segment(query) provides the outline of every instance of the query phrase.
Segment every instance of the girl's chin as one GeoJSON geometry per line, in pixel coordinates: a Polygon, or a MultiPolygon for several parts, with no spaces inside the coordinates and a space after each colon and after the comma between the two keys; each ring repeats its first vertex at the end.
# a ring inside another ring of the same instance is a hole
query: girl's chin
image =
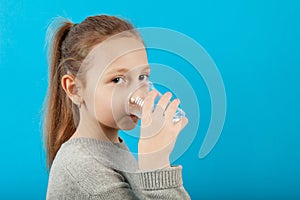
{"type": "Polygon", "coordinates": [[[121,120],[118,124],[119,129],[122,130],[131,130],[135,128],[138,123],[139,119],[139,118],[133,115],[129,115],[127,116],[121,120]]]}
{"type": "Polygon", "coordinates": [[[131,130],[135,128],[137,124],[138,123],[132,123],[130,124],[125,125],[122,127],[120,127],[120,130],[131,130]]]}

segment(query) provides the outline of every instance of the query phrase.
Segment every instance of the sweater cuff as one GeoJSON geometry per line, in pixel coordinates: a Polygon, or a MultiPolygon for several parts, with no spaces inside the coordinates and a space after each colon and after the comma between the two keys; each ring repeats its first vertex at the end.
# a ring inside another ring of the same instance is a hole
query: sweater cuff
{"type": "Polygon", "coordinates": [[[178,166],[174,166],[153,171],[146,171],[140,172],[139,177],[140,182],[142,190],[151,190],[162,189],[178,187],[182,185],[182,166],[180,165],[178,166]]]}

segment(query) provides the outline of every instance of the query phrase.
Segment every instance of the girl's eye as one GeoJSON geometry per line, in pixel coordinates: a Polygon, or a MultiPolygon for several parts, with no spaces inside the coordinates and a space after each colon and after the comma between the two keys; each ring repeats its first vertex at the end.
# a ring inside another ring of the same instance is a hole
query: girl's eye
{"type": "Polygon", "coordinates": [[[143,74],[145,75],[140,75],[139,78],[140,81],[144,81],[148,79],[149,75],[143,74]]]}
{"type": "Polygon", "coordinates": [[[124,82],[123,78],[119,77],[117,77],[113,79],[112,80],[113,83],[118,83],[116,84],[122,83],[123,80],[124,82]]]}

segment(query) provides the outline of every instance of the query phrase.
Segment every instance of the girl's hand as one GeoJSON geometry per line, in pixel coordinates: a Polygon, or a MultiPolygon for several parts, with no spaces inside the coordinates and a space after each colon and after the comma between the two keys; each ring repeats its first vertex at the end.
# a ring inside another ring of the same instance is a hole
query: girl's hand
{"type": "Polygon", "coordinates": [[[154,101],[158,94],[156,90],[149,92],[148,96],[145,99],[144,104],[142,110],[141,127],[141,131],[140,138],[138,145],[138,150],[139,166],[140,170],[157,169],[170,166],[169,157],[171,153],[176,142],[177,137],[182,129],[187,125],[188,121],[186,117],[181,118],[178,122],[174,123],[173,121],[173,117],[177,109],[180,102],[177,98],[168,105],[172,96],[170,92],[165,93],[161,98],[158,103],[154,111],[153,110],[154,105],[154,101]]]}

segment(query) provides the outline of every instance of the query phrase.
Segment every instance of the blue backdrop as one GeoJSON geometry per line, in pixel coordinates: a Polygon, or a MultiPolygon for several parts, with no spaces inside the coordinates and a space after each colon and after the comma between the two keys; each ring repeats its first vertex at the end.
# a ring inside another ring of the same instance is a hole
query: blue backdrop
{"type": "MultiPolygon", "coordinates": [[[[196,92],[201,108],[201,124],[191,147],[175,162],[182,165],[184,186],[193,199],[300,199],[300,116],[300,78],[300,1],[294,0],[279,1],[273,0],[253,1],[234,0],[188,1],[118,1],[114,0],[80,1],[44,1],[0,0],[0,65],[1,75],[0,79],[1,91],[1,132],[0,199],[45,199],[48,177],[45,165],[45,153],[43,148],[40,118],[40,112],[47,86],[47,66],[45,44],[45,34],[48,23],[54,17],[58,15],[71,18],[75,22],[81,22],[87,15],[102,14],[116,15],[128,19],[137,27],[145,27],[149,26],[170,28],[181,32],[193,38],[204,47],[216,63],[224,81],[227,98],[227,115],[223,131],[217,144],[211,153],[203,159],[198,159],[198,153],[210,120],[210,105],[208,91],[202,79],[190,77],[190,82],[196,92]]],[[[163,52],[159,58],[155,56],[157,52],[153,52],[150,57],[153,61],[174,65],[181,62],[174,62],[175,57],[163,52]]],[[[184,74],[193,68],[178,68],[184,74]]],[[[134,142],[127,138],[126,142],[134,149],[134,142]]],[[[189,127],[182,134],[189,134],[189,127]]]]}

